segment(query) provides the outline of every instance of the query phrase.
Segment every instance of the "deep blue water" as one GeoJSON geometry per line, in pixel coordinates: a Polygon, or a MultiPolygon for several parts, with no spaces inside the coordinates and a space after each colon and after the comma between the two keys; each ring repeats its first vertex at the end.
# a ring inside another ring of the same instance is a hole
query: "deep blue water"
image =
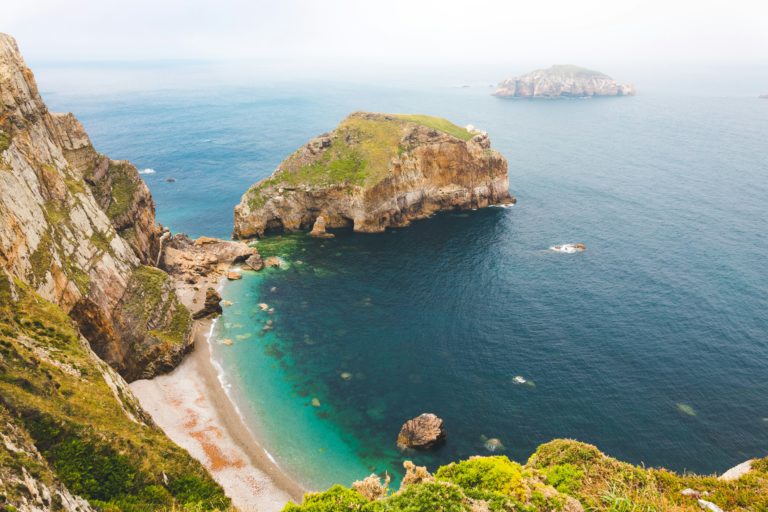
{"type": "Polygon", "coordinates": [[[224,296],[234,301],[218,325],[217,338],[230,337],[234,345],[214,347],[241,407],[280,464],[313,488],[364,476],[368,470],[396,469],[404,457],[393,446],[401,422],[425,410],[445,418],[449,441],[435,453],[406,455],[430,466],[485,451],[481,436],[500,438],[508,455],[522,461],[541,443],[560,436],[596,443],[603,451],[628,461],[701,472],[719,472],[747,458],[768,454],[768,236],[768,101],[749,98],[643,94],[633,98],[562,101],[504,101],[489,96],[489,88],[416,87],[408,89],[306,83],[289,87],[264,86],[174,90],[90,96],[44,92],[53,110],[74,110],[101,151],[158,172],[145,176],[157,203],[159,220],[176,231],[227,237],[232,229],[232,208],[249,185],[266,175],[289,153],[354,110],[429,113],[488,130],[494,146],[509,159],[511,191],[519,200],[515,208],[445,214],[379,235],[340,233],[330,242],[287,236],[278,249],[291,267],[253,275],[226,287],[224,296]],[[556,254],[546,248],[560,242],[584,242],[589,249],[583,254],[556,254]],[[262,337],[259,332],[267,318],[274,319],[274,329],[262,337]],[[259,301],[276,308],[272,317],[258,310],[259,301]],[[519,374],[535,385],[514,384],[519,374]]]}

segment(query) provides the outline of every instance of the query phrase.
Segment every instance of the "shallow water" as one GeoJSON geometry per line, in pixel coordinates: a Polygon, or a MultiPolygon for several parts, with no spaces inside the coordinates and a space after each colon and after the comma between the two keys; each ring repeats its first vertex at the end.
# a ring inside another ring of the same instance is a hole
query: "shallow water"
{"type": "Polygon", "coordinates": [[[257,87],[168,91],[92,97],[46,93],[52,108],[76,111],[100,150],[158,172],[144,175],[157,202],[159,220],[176,231],[228,237],[232,224],[232,208],[249,185],[270,173],[280,160],[311,137],[330,129],[350,110],[430,113],[489,130],[493,143],[510,161],[511,191],[520,200],[514,208],[443,214],[378,236],[339,232],[336,239],[323,241],[294,236],[268,242],[267,252],[281,253],[290,265],[228,284],[223,295],[233,302],[219,323],[216,338],[231,338],[234,345],[213,347],[242,410],[279,464],[316,489],[365,476],[369,471],[398,471],[403,457],[434,465],[484,452],[483,436],[501,439],[505,454],[522,461],[541,443],[560,436],[592,442],[611,455],[633,462],[701,472],[719,472],[749,457],[765,455],[768,436],[768,293],[766,220],[768,216],[768,102],[749,98],[691,97],[647,94],[632,98],[570,101],[504,101],[489,96],[487,89],[426,88],[396,89],[309,84],[287,88],[257,87]],[[393,445],[401,422],[426,410],[445,418],[449,441],[433,454],[400,454],[393,445]],[[585,253],[561,254],[547,248],[565,242],[584,242],[585,253]],[[260,301],[276,309],[272,316],[259,310],[260,301]],[[273,319],[273,329],[260,336],[265,320],[273,319]]]}

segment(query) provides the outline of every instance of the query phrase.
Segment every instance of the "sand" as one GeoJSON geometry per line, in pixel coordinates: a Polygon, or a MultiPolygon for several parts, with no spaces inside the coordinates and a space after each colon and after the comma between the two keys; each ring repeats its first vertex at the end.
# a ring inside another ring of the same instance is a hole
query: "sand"
{"type": "Polygon", "coordinates": [[[221,385],[211,360],[208,336],[211,328],[211,320],[195,322],[195,349],[173,372],[147,380],[135,381],[129,385],[142,406],[173,441],[185,449],[205,466],[240,511],[279,512],[288,500],[299,501],[304,490],[280,469],[247,428],[221,385]]]}

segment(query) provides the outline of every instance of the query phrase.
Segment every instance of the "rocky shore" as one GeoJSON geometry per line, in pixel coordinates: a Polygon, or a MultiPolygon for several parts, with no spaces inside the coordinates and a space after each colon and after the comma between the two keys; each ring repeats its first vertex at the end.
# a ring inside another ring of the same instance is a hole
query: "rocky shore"
{"type": "Polygon", "coordinates": [[[499,97],[543,98],[574,97],[621,96],[630,96],[635,94],[634,86],[620,83],[603,73],[571,65],[556,65],[549,68],[532,71],[527,74],[503,80],[493,94],[499,97]]]}
{"type": "Polygon", "coordinates": [[[355,232],[376,233],[391,227],[401,227],[442,210],[480,208],[495,204],[514,203],[509,191],[507,163],[501,154],[491,148],[490,140],[484,132],[461,128],[443,119],[428,116],[361,113],[351,114],[333,131],[313,139],[282,162],[273,175],[249,188],[235,209],[234,237],[239,238],[259,237],[268,231],[312,230],[313,236],[327,236],[326,228],[352,228],[355,232]]]}

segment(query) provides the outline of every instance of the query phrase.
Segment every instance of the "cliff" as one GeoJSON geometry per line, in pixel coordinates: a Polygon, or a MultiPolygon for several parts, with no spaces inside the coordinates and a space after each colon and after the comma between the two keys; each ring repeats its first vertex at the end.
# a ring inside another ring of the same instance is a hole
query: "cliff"
{"type": "Polygon", "coordinates": [[[170,283],[147,278],[158,258],[162,227],[155,225],[154,204],[148,189],[131,163],[112,160],[96,152],[83,128],[72,114],[51,114],[40,97],[32,72],[25,65],[14,40],[9,36],[0,34],[0,266],[15,278],[27,283],[43,298],[58,305],[75,320],[97,354],[127,378],[148,377],[174,366],[191,347],[189,318],[170,283]]]}
{"type": "Polygon", "coordinates": [[[432,510],[459,512],[519,511],[544,512],[562,511],[567,512],[667,511],[692,512],[707,510],[714,512],[768,511],[768,457],[751,461],[751,470],[737,478],[678,474],[665,470],[630,465],[605,455],[592,445],[561,439],[541,445],[523,466],[503,456],[475,457],[439,468],[433,475],[424,468],[405,462],[406,474],[398,491],[390,492],[376,475],[354,483],[351,489],[337,485],[325,492],[307,494],[300,506],[289,502],[283,512],[309,512],[325,510],[340,510],[364,512],[390,512],[432,510]]]}
{"type": "Polygon", "coordinates": [[[230,502],[221,489],[188,453],[174,444],[156,427],[138,404],[123,378],[96,356],[73,322],[60,307],[44,299],[29,286],[0,271],[0,441],[0,509],[29,511],[58,510],[76,511],[107,510],[139,511],[165,509],[226,509],[230,502]]]}
{"type": "Polygon", "coordinates": [[[536,70],[528,74],[508,79],[501,82],[493,95],[501,97],[525,97],[529,98],[540,97],[544,98],[567,97],[622,96],[630,96],[635,94],[634,86],[618,83],[610,77],[602,73],[570,65],[556,65],[546,69],[536,70]]]}
{"type": "Polygon", "coordinates": [[[311,228],[319,221],[315,234],[323,235],[325,227],[332,228],[352,227],[356,232],[382,232],[388,227],[406,226],[413,220],[427,217],[437,211],[460,208],[465,209],[515,202],[510,195],[506,159],[492,149],[487,135],[476,131],[470,132],[443,119],[428,116],[354,113],[342,121],[334,131],[315,138],[283,161],[273,174],[250,188],[235,209],[234,237],[239,238],[261,236],[268,230],[292,231],[311,228]]]}

